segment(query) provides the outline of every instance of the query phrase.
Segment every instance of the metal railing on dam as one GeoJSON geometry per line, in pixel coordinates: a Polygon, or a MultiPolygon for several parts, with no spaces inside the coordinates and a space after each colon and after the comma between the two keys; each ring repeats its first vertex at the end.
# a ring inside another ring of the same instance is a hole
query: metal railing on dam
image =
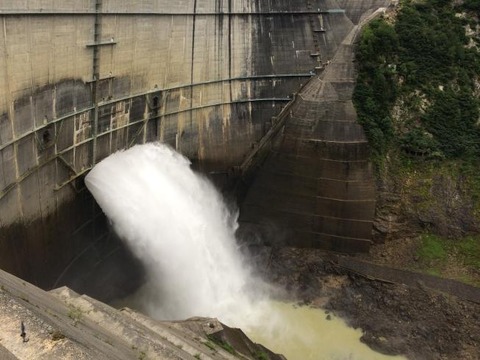
{"type": "MultiPolygon", "coordinates": [[[[98,106],[104,106],[109,105],[139,97],[151,94],[157,94],[174,90],[178,90],[202,85],[236,81],[263,79],[299,78],[309,78],[315,74],[311,73],[304,74],[300,73],[298,74],[277,74],[259,75],[236,77],[227,79],[213,80],[206,81],[190,84],[178,85],[166,88],[150,90],[142,93],[126,96],[119,98],[103,100],[98,102],[98,106]]],[[[28,132],[27,132],[16,138],[4,143],[0,143],[0,151],[27,136],[46,128],[52,124],[63,121],[68,118],[86,113],[94,109],[94,107],[88,107],[80,110],[57,118],[49,119],[49,122],[41,125],[28,132]]],[[[178,113],[207,107],[211,107],[226,104],[263,101],[278,101],[282,102],[292,100],[288,97],[283,98],[270,98],[248,99],[241,99],[231,102],[208,104],[201,105],[194,108],[187,108],[163,114],[159,116],[166,116],[178,113]]],[[[140,119],[140,121],[144,121],[147,119],[140,119]]]]}
{"type": "MultiPolygon", "coordinates": [[[[73,172],[72,176],[66,181],[56,186],[56,191],[88,172],[91,168],[91,166],[80,171],[76,171],[73,166],[66,161],[62,156],[77,147],[81,145],[95,141],[97,137],[140,124],[145,128],[148,122],[160,119],[169,116],[192,111],[226,105],[262,102],[291,102],[291,97],[242,99],[205,104],[169,111],[161,112],[152,116],[145,117],[114,128],[108,128],[66,148],[59,151],[55,151],[55,155],[44,161],[43,165],[58,158],[73,172]]],[[[227,79],[213,80],[190,84],[173,86],[168,88],[151,90],[144,93],[126,96],[120,98],[103,100],[98,103],[98,107],[112,106],[120,102],[130,101],[135,98],[142,97],[152,94],[160,96],[165,92],[209,84],[221,83],[234,81],[257,80],[272,80],[286,78],[309,78],[314,75],[311,73],[303,74],[277,74],[259,75],[238,77],[227,79]]],[[[42,124],[16,138],[10,141],[0,145],[0,151],[12,145],[33,134],[35,135],[36,142],[41,144],[42,131],[51,128],[52,125],[58,124],[62,125],[62,122],[89,113],[96,108],[91,106],[75,112],[67,114],[58,118],[49,119],[48,123],[42,124]]],[[[10,192],[17,183],[15,183],[0,192],[0,200],[10,192]]],[[[17,179],[19,183],[34,173],[37,170],[33,169],[17,179]]],[[[134,137],[128,146],[132,146],[135,141],[134,137]]]]}

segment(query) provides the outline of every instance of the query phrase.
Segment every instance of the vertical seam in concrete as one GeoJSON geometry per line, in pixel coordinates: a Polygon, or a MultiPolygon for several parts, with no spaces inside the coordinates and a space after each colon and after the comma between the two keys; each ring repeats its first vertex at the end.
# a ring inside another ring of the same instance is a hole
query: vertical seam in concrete
{"type": "MultiPolygon", "coordinates": [[[[232,77],[232,5],[231,1],[233,0],[228,0],[228,13],[229,11],[228,18],[228,71],[229,79],[233,78],[232,77]]],[[[232,87],[232,82],[233,81],[229,80],[229,86],[230,102],[234,101],[233,100],[232,87]]]]}
{"type": "MultiPolygon", "coordinates": [[[[40,170],[44,167],[40,164],[39,157],[39,148],[40,140],[38,139],[38,135],[36,131],[37,125],[37,121],[33,102],[33,98],[30,94],[30,109],[32,120],[32,126],[34,131],[33,136],[33,143],[31,146],[31,150],[34,155],[34,160],[35,166],[38,170],[36,173],[35,179],[37,188],[40,189],[41,187],[40,174],[40,170]]],[[[29,32],[27,32],[27,53],[28,61],[30,64],[30,87],[29,92],[33,94],[34,89],[33,78],[33,69],[31,53],[32,53],[32,34],[29,32]]],[[[41,191],[37,193],[35,200],[38,200],[38,207],[39,213],[42,218],[44,217],[44,213],[42,197],[44,196],[44,192],[41,191]]],[[[28,18],[28,21],[31,21],[31,18],[28,18]]]]}
{"type": "Polygon", "coordinates": [[[100,69],[99,71],[100,63],[100,53],[99,48],[96,44],[100,41],[101,35],[101,24],[102,0],[95,0],[95,12],[94,35],[93,60],[93,73],[92,94],[93,115],[92,144],[92,167],[96,164],[97,142],[98,114],[98,104],[97,97],[98,85],[100,74],[100,69]]]}
{"type": "Polygon", "coordinates": [[[193,85],[194,77],[194,64],[195,44],[195,34],[196,20],[197,0],[194,0],[193,11],[193,15],[192,22],[193,20],[192,27],[192,33],[191,54],[191,75],[190,73],[191,81],[191,85],[193,85]]]}
{"type": "MultiPolygon", "coordinates": [[[[6,100],[7,112],[11,123],[12,135],[12,139],[16,139],[15,132],[15,125],[13,119],[13,114],[11,100],[10,83],[9,78],[8,61],[8,57],[9,59],[7,44],[6,19],[7,18],[3,17],[3,41],[5,49],[5,73],[6,85],[5,83],[6,91],[6,96],[5,94],[6,100]]],[[[18,173],[16,175],[18,178],[18,173]]]]}
{"type": "MultiPolygon", "coordinates": [[[[193,7],[193,13],[192,34],[191,57],[191,75],[190,98],[190,108],[192,109],[193,107],[194,89],[193,85],[194,81],[194,67],[195,45],[195,40],[196,22],[197,4],[197,0],[194,0],[193,7]]],[[[193,126],[193,112],[191,109],[189,119],[190,117],[190,131],[192,130],[193,126]]]]}
{"type": "MultiPolygon", "coordinates": [[[[10,88],[9,69],[8,70],[9,57],[7,45],[7,40],[6,19],[7,18],[3,17],[3,39],[5,50],[5,70],[6,86],[6,99],[7,111],[9,119],[11,123],[12,135],[12,140],[16,140],[16,135],[14,118],[14,114],[10,88]]],[[[15,177],[15,183],[18,208],[19,213],[22,218],[23,216],[23,209],[21,205],[21,197],[18,179],[20,178],[19,172],[18,161],[17,143],[16,142],[12,144],[14,157],[15,177]]]]}

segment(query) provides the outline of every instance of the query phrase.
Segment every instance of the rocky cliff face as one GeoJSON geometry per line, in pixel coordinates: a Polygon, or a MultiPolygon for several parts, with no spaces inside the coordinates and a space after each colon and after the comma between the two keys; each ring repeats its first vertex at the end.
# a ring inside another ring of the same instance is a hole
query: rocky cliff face
{"type": "Polygon", "coordinates": [[[458,238],[479,232],[480,220],[478,210],[478,201],[470,179],[459,171],[459,165],[453,162],[441,164],[423,164],[407,170],[395,160],[385,166],[384,172],[377,178],[377,205],[374,226],[374,241],[379,242],[416,236],[425,231],[430,231],[443,237],[452,238],[458,238]]]}

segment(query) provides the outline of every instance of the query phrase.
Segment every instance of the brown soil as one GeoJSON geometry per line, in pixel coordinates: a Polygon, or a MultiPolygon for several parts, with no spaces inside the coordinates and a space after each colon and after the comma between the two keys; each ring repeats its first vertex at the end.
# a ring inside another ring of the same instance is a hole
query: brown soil
{"type": "MultiPolygon", "coordinates": [[[[387,354],[402,354],[411,359],[480,359],[480,304],[464,301],[458,298],[427,289],[421,285],[414,287],[371,280],[346,272],[327,260],[321,251],[284,248],[271,253],[266,249],[259,253],[269,254],[268,268],[264,273],[270,280],[286,289],[286,296],[331,311],[345,318],[351,326],[363,329],[364,334],[361,340],[377,351],[387,354]]],[[[409,247],[405,246],[401,253],[409,254],[409,247]]],[[[379,254],[386,253],[387,248],[383,252],[379,250],[379,254]]],[[[401,263],[390,263],[395,266],[401,263]]]]}

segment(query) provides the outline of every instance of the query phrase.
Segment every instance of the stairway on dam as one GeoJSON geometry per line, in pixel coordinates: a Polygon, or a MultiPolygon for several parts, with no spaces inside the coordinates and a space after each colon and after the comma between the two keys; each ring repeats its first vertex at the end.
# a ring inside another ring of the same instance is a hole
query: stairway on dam
{"type": "Polygon", "coordinates": [[[353,28],[339,47],[334,57],[326,61],[324,70],[309,81],[297,95],[286,116],[282,132],[275,141],[269,156],[259,171],[243,203],[240,220],[244,233],[257,234],[262,242],[269,241],[275,246],[287,245],[301,247],[311,247],[342,252],[367,252],[371,242],[372,222],[375,210],[375,184],[371,165],[368,159],[368,144],[363,129],[356,121],[356,113],[351,99],[355,81],[353,44],[362,22],[353,28]]]}

